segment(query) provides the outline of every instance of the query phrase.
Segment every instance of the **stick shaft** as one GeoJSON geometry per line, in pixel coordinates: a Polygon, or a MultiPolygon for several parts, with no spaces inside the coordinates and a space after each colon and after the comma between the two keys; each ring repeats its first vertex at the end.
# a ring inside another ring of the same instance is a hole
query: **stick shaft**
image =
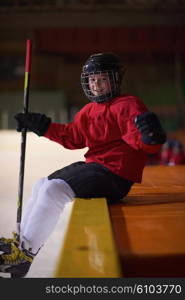
{"type": "MultiPolygon", "coordinates": [[[[22,214],[23,191],[24,180],[25,160],[26,144],[27,130],[28,129],[24,128],[21,134],[21,143],[20,160],[19,179],[18,194],[17,215],[17,232],[19,235],[20,231],[20,226],[22,214]]],[[[31,61],[31,57],[32,43],[30,39],[29,38],[26,42],[26,57],[25,68],[24,89],[24,94],[23,109],[23,113],[28,113],[29,103],[29,93],[30,81],[31,61]]]]}

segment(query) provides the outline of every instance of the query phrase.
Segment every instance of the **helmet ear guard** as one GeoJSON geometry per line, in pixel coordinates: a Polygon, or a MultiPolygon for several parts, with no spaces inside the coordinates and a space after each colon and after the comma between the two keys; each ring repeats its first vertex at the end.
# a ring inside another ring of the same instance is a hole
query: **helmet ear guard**
{"type": "Polygon", "coordinates": [[[109,53],[99,53],[97,54],[91,55],[84,65],[82,70],[81,77],[81,84],[85,94],[90,101],[95,102],[104,102],[108,101],[117,96],[120,94],[120,89],[123,71],[123,67],[119,59],[115,54],[109,53]],[[109,93],[103,95],[97,96],[93,95],[93,94],[90,89],[89,84],[89,76],[95,74],[107,74],[107,76],[110,84],[111,90],[109,93]]]}

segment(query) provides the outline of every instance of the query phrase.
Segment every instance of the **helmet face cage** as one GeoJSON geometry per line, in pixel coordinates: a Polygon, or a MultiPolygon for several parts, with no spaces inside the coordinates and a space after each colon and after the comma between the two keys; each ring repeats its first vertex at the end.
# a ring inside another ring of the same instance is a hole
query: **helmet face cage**
{"type": "Polygon", "coordinates": [[[105,62],[104,57],[106,58],[106,54],[99,54],[95,55],[92,55],[88,61],[86,63],[83,68],[83,71],[81,75],[81,84],[84,92],[88,99],[93,102],[104,102],[108,101],[117,96],[120,94],[121,76],[121,69],[118,65],[113,63],[110,61],[106,61],[105,62]],[[106,75],[107,78],[109,82],[110,87],[110,91],[108,93],[99,95],[94,95],[91,91],[89,85],[89,77],[95,74],[100,74],[106,75]]]}
{"type": "Polygon", "coordinates": [[[99,71],[95,72],[87,73],[82,73],[81,76],[81,83],[85,94],[90,101],[95,102],[103,102],[108,101],[115,97],[119,95],[120,91],[120,84],[119,75],[116,71],[116,73],[113,71],[99,71]],[[110,92],[107,93],[102,95],[97,96],[92,93],[89,86],[89,77],[95,74],[100,74],[107,75],[110,87],[110,92]]]}

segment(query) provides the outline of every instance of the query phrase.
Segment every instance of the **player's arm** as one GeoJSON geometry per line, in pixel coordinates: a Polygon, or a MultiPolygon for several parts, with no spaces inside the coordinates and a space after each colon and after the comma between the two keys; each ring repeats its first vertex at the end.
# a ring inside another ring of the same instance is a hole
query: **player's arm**
{"type": "Polygon", "coordinates": [[[144,150],[144,151],[152,154],[157,152],[160,150],[161,146],[166,140],[166,135],[163,129],[157,116],[153,113],[148,111],[146,107],[143,102],[139,99],[135,97],[129,97],[128,101],[124,104],[120,105],[119,109],[117,109],[115,113],[117,118],[118,125],[120,129],[122,140],[134,149],[139,150],[144,150]]]}
{"type": "Polygon", "coordinates": [[[79,117],[76,117],[75,121],[68,124],[64,124],[54,123],[52,122],[51,118],[50,118],[43,114],[37,113],[28,113],[26,114],[22,113],[18,113],[15,117],[15,118],[17,122],[17,131],[21,131],[24,127],[31,131],[35,133],[39,136],[43,136],[62,145],[66,148],[71,149],[77,149],[84,148],[86,145],[83,137],[79,130],[80,126],[80,122],[79,117]]]}

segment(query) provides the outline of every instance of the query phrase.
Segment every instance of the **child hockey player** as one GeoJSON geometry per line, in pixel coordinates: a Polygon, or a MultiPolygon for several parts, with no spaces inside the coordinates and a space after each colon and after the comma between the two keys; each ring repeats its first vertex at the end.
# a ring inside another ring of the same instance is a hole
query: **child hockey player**
{"type": "Polygon", "coordinates": [[[148,110],[142,101],[134,96],[120,93],[123,71],[123,67],[118,57],[111,53],[99,53],[90,56],[84,64],[81,76],[81,82],[83,90],[90,102],[79,111],[72,122],[67,124],[54,123],[45,115],[37,113],[18,113],[15,117],[17,121],[19,131],[26,127],[39,136],[43,136],[70,149],[80,149],[88,146],[88,150],[85,156],[85,162],[77,162],[61,169],[38,181],[34,187],[30,198],[23,214],[19,239],[15,235],[13,239],[0,238],[0,250],[4,252],[0,257],[0,272],[9,272],[14,277],[24,277],[29,269],[34,257],[45,242],[53,230],[65,205],[76,197],[86,198],[105,197],[110,204],[125,197],[133,184],[141,182],[143,169],[147,158],[147,153],[156,153],[167,138],[156,115],[148,110]]]}

